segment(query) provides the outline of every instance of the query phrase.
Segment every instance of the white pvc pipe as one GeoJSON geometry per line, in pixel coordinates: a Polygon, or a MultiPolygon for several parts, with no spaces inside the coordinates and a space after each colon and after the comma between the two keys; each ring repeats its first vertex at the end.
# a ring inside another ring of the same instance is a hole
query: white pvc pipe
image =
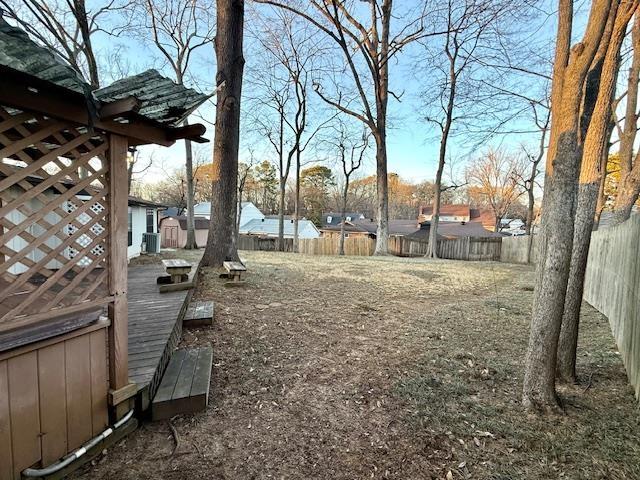
{"type": "Polygon", "coordinates": [[[89,450],[112,434],[112,433],[131,419],[135,411],[132,409],[121,419],[113,425],[113,427],[108,428],[98,435],[90,440],[70,454],[64,457],[59,461],[44,468],[38,469],[28,468],[22,471],[22,475],[29,477],[41,477],[53,474],[72,463],[74,461],[81,457],[89,450]]]}

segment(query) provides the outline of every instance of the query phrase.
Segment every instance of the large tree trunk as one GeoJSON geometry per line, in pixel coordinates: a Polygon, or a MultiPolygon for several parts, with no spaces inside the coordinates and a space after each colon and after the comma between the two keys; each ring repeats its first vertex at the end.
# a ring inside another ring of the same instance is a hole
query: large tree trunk
{"type": "MultiPolygon", "coordinates": [[[[195,194],[193,172],[193,159],[192,142],[188,140],[185,140],[185,163],[187,192],[186,197],[187,223],[187,236],[185,245],[185,249],[194,249],[198,248],[195,235],[195,221],[194,204],[195,194]]],[[[185,120],[184,125],[188,125],[188,121],[185,120]]]]}
{"type": "Polygon", "coordinates": [[[561,333],[558,346],[557,374],[560,379],[569,382],[576,382],[576,358],[579,323],[588,253],[594,224],[600,181],[603,174],[601,170],[602,158],[608,155],[610,131],[610,122],[620,61],[620,50],[625,36],[627,25],[633,12],[631,7],[628,11],[621,7],[618,12],[613,8],[607,28],[601,42],[602,56],[599,52],[589,75],[594,77],[594,83],[588,82],[585,91],[585,104],[596,98],[594,107],[587,105],[583,108],[591,119],[583,118],[588,124],[581,169],[569,279],[567,287],[561,333]]]}
{"type": "Polygon", "coordinates": [[[548,154],[546,189],[543,201],[541,233],[539,240],[539,256],[529,340],[525,364],[523,391],[523,404],[525,408],[546,410],[557,408],[558,402],[555,390],[555,381],[557,350],[564,308],[572,248],[578,177],[582,153],[579,128],[579,117],[586,74],[592,62],[601,39],[611,6],[611,0],[594,0],[583,40],[569,58],[573,16],[572,0],[560,0],[557,42],[553,76],[551,141],[548,154]]]}
{"type": "Polygon", "coordinates": [[[217,0],[217,32],[215,42],[217,65],[216,85],[218,86],[217,95],[215,133],[213,158],[212,203],[211,219],[207,244],[202,261],[205,266],[220,267],[225,260],[238,260],[237,248],[234,235],[236,211],[239,138],[240,122],[240,108],[244,60],[242,51],[243,37],[244,0],[217,0]]]}
{"type": "Polygon", "coordinates": [[[388,238],[389,234],[388,219],[388,185],[387,162],[386,139],[386,132],[384,129],[381,133],[379,130],[375,136],[376,142],[376,171],[377,179],[377,225],[376,242],[374,255],[388,255],[388,238]]]}

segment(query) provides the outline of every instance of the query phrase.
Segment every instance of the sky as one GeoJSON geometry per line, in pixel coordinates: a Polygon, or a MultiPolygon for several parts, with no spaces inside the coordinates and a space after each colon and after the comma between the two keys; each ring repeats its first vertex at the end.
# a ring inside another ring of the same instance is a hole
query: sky
{"type": "MultiPolygon", "coordinates": [[[[389,129],[387,137],[388,170],[410,181],[434,180],[437,166],[439,139],[438,131],[424,120],[424,113],[421,109],[421,93],[425,88],[424,79],[429,77],[429,71],[422,69],[418,57],[421,47],[417,45],[401,53],[390,69],[390,81],[393,91],[404,93],[400,101],[389,98],[389,129]]],[[[169,76],[171,71],[153,46],[144,40],[144,32],[140,30],[117,37],[98,35],[96,39],[99,60],[104,66],[104,75],[134,74],[153,66],[169,76]]],[[[489,147],[498,147],[520,153],[520,145],[524,143],[534,147],[538,140],[538,133],[495,136],[478,145],[478,140],[462,134],[451,139],[450,153],[459,171],[463,169],[464,161],[480,154],[489,147]]],[[[184,145],[180,142],[171,148],[147,147],[141,150],[142,157],[153,157],[153,166],[137,178],[144,182],[156,182],[184,164],[184,145]]],[[[212,89],[215,72],[215,57],[212,44],[200,48],[194,56],[187,83],[198,90],[209,93],[212,89]]],[[[540,2],[540,13],[535,17],[536,27],[527,34],[532,41],[548,48],[536,53],[550,57],[552,53],[548,47],[553,38],[555,25],[553,11],[546,2],[540,2]]],[[[276,158],[267,143],[258,136],[244,114],[241,129],[241,146],[240,161],[248,158],[250,148],[260,160],[276,158]]],[[[264,54],[250,34],[246,35],[244,54],[246,62],[245,75],[260,68],[264,60],[264,54]]],[[[213,141],[213,126],[215,111],[213,104],[209,101],[191,117],[190,122],[203,122],[207,128],[206,137],[213,141]]],[[[527,131],[533,130],[530,121],[525,118],[509,124],[511,130],[527,131]]],[[[203,146],[197,146],[197,155],[210,162],[212,142],[203,146]]],[[[361,174],[373,174],[375,170],[375,160],[370,157],[361,174]]],[[[255,94],[245,80],[244,94],[255,94]]],[[[523,78],[522,82],[530,82],[531,78],[523,78]]],[[[247,21],[252,14],[249,10],[247,21]]],[[[309,161],[315,157],[311,153],[309,161]]]]}

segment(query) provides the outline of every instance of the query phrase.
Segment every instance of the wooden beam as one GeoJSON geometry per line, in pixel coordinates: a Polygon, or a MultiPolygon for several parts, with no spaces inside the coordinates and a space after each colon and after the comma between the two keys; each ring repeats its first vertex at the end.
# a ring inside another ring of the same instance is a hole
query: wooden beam
{"type": "MultiPolygon", "coordinates": [[[[42,85],[35,87],[29,82],[30,77],[23,78],[21,82],[14,80],[15,75],[5,73],[4,69],[0,68],[0,104],[41,113],[55,118],[72,122],[78,125],[88,126],[90,122],[86,100],[80,95],[73,95],[69,93],[62,95],[58,92],[54,92],[42,85]]],[[[170,147],[175,141],[167,138],[167,130],[149,121],[131,120],[127,123],[121,123],[110,120],[92,119],[94,128],[126,137],[131,145],[156,144],[170,147]]]]}
{"type": "Polygon", "coordinates": [[[196,141],[206,132],[206,128],[201,124],[192,124],[181,127],[175,128],[167,132],[167,137],[172,140],[187,139],[196,141]]]}
{"type": "MultiPolygon", "coordinates": [[[[128,190],[126,157],[128,147],[127,138],[112,134],[109,137],[109,226],[109,292],[114,298],[114,302],[109,304],[108,313],[111,323],[109,331],[109,366],[110,388],[116,391],[122,389],[129,384],[128,373],[128,321],[127,294],[127,242],[128,220],[128,190]]],[[[115,417],[119,417],[123,412],[119,411],[115,417]]]]}
{"type": "Polygon", "coordinates": [[[101,120],[111,119],[118,116],[125,115],[132,112],[138,112],[141,105],[140,101],[135,96],[131,96],[103,105],[99,112],[99,116],[101,120]]]}

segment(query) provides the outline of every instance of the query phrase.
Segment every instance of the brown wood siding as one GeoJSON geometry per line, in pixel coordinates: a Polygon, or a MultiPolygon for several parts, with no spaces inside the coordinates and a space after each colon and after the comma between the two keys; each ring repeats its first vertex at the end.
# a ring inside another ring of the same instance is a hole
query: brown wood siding
{"type": "Polygon", "coordinates": [[[107,362],[106,327],[63,336],[58,343],[43,342],[40,348],[30,349],[17,349],[13,357],[10,352],[4,353],[0,362],[0,480],[20,478],[20,472],[30,466],[45,466],[52,463],[103,430],[107,424],[107,362]]]}

